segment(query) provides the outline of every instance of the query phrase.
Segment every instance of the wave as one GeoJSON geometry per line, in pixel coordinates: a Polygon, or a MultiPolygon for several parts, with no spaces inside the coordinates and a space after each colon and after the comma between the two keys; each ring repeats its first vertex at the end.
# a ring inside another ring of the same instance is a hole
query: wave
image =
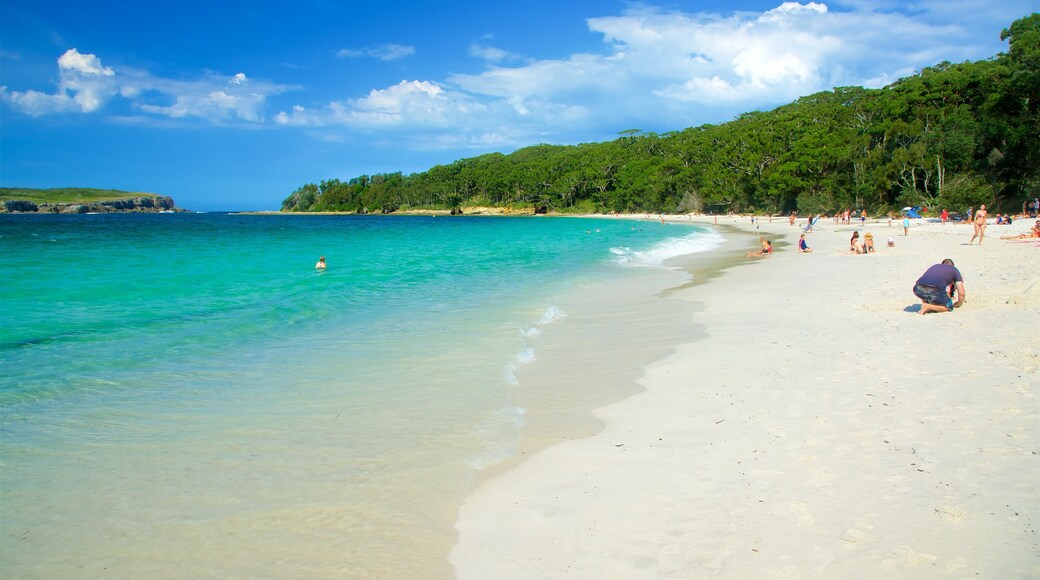
{"type": "Polygon", "coordinates": [[[565,316],[562,310],[555,306],[550,306],[536,323],[521,328],[519,332],[523,340],[523,348],[505,367],[504,379],[509,385],[516,386],[518,382],[515,372],[521,367],[535,361],[537,358],[535,349],[527,344],[527,339],[539,336],[543,327],[556,321],[565,316]]]}
{"type": "Polygon", "coordinates": [[[670,258],[678,256],[710,251],[720,246],[724,239],[720,233],[713,231],[698,231],[685,236],[663,240],[645,251],[634,250],[624,246],[611,248],[614,259],[617,263],[625,265],[648,266],[658,266],[670,258]]]}

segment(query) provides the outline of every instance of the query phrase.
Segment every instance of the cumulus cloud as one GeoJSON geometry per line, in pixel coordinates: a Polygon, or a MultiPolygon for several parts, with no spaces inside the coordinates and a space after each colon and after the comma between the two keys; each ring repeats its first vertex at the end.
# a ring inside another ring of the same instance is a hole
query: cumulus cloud
{"type": "Polygon", "coordinates": [[[107,66],[95,54],[84,54],[72,47],[58,58],[59,80],[57,89],[53,94],[32,90],[2,92],[3,98],[25,113],[34,116],[62,113],[96,113],[114,100],[121,98],[132,110],[176,119],[195,118],[217,123],[236,122],[257,123],[263,121],[268,97],[286,92],[294,87],[250,79],[242,72],[229,77],[211,74],[196,80],[179,80],[160,78],[138,69],[126,68],[119,71],[107,66]]]}
{"type": "Polygon", "coordinates": [[[94,54],[81,54],[75,47],[67,51],[57,60],[60,79],[57,92],[49,94],[33,90],[23,91],[4,92],[5,97],[27,114],[37,116],[58,112],[80,111],[86,114],[97,110],[119,90],[114,80],[115,72],[110,68],[103,66],[100,60],[94,54]]]}
{"type": "MultiPolygon", "coordinates": [[[[238,75],[209,75],[187,80],[159,78],[141,70],[105,66],[97,56],[71,50],[59,59],[59,84],[54,92],[0,90],[3,99],[30,115],[97,112],[114,102],[125,103],[136,113],[173,119],[196,118],[223,124],[258,124],[270,120],[283,127],[320,128],[328,135],[386,136],[399,146],[412,148],[516,146],[537,142],[573,142],[577,139],[598,139],[631,127],[664,130],[727,120],[744,111],[767,109],[808,94],[845,85],[880,87],[937,62],[987,58],[1000,49],[999,30],[1028,11],[1031,0],[1012,0],[994,7],[986,0],[914,0],[912,13],[897,0],[777,1],[773,10],[714,13],[678,11],[637,3],[621,14],[586,19],[587,31],[602,41],[599,50],[531,60],[498,46],[489,34],[469,44],[468,55],[479,60],[478,69],[445,76],[415,74],[390,86],[366,87],[363,92],[282,105],[272,117],[267,115],[272,97],[298,88],[238,75]]],[[[336,57],[393,61],[416,54],[414,46],[384,44],[337,51],[336,57]]]]}
{"type": "MultiPolygon", "coordinates": [[[[983,58],[994,54],[981,46],[966,52],[962,45],[979,34],[965,26],[952,26],[940,0],[920,0],[911,16],[890,0],[835,0],[833,8],[821,2],[784,2],[765,12],[692,13],[638,5],[620,15],[587,19],[588,30],[603,39],[602,52],[564,55],[556,59],[528,60],[489,44],[488,35],[469,46],[468,53],[489,65],[485,70],[436,80],[407,80],[359,98],[346,98],[317,109],[296,108],[275,118],[280,124],[338,126],[363,130],[413,131],[409,137],[427,139],[431,146],[489,142],[522,145],[532,141],[634,126],[679,127],[725,120],[745,111],[771,107],[811,93],[845,85],[879,87],[953,55],[956,59],[983,58]]],[[[359,51],[341,51],[340,56],[373,56],[372,48],[359,51]]],[[[953,0],[976,8],[982,10],[982,0],[953,0]]],[[[999,25],[990,32],[996,38],[999,25]]]]}
{"type": "Polygon", "coordinates": [[[337,51],[336,56],[340,58],[350,58],[367,57],[374,58],[385,61],[393,61],[413,55],[416,51],[415,47],[396,44],[391,43],[367,47],[360,49],[353,49],[345,48],[337,51]]]}

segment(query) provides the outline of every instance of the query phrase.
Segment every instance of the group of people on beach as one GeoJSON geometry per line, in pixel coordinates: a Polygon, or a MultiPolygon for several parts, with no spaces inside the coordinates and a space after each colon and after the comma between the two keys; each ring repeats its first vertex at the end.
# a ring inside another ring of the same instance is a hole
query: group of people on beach
{"type": "Polygon", "coordinates": [[[873,234],[867,231],[861,240],[858,230],[853,232],[850,242],[849,254],[865,254],[872,253],[875,252],[873,234]]]}

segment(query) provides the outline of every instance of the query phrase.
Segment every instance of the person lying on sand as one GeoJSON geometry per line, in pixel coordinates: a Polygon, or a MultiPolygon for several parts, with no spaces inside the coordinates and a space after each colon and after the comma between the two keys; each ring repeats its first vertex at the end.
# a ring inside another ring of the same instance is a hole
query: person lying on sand
{"type": "Polygon", "coordinates": [[[1031,229],[1030,232],[1012,236],[1001,236],[1001,239],[1007,240],[1040,238],[1040,220],[1038,220],[1031,229]]]}

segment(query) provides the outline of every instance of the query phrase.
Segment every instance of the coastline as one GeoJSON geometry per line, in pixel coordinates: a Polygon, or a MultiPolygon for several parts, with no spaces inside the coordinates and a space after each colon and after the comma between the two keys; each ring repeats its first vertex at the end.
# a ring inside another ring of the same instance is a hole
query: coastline
{"type": "MultiPolygon", "coordinates": [[[[452,560],[459,578],[746,577],[864,577],[1031,576],[1040,572],[1036,525],[1040,466],[1036,374],[1040,369],[1034,329],[1040,326],[1040,283],[1034,271],[1038,249],[1032,243],[1004,242],[997,236],[1027,230],[1032,220],[988,228],[985,246],[966,246],[970,227],[917,222],[906,237],[884,221],[842,227],[827,221],[808,237],[812,255],[795,251],[803,219],[791,227],[784,218],[752,225],[749,218],[723,218],[720,224],[783,243],[773,257],[746,260],[750,267],[727,267],[665,293],[692,304],[684,323],[703,329],[704,336],[678,344],[668,355],[642,368],[641,391],[594,411],[603,427],[597,434],[548,446],[487,478],[461,509],[452,560]],[[910,289],[925,268],[947,257],[954,259],[966,278],[968,302],[954,313],[919,316],[910,289]],[[851,230],[873,231],[878,251],[865,257],[845,254],[851,230]]],[[[693,222],[713,226],[713,218],[699,217],[693,222]]]]}
{"type": "Polygon", "coordinates": [[[603,421],[593,413],[597,408],[623,400],[644,390],[639,381],[644,366],[671,354],[675,345],[696,339],[701,333],[700,327],[688,325],[677,312],[693,311],[695,305],[673,298],[676,290],[701,284],[746,261],[745,252],[758,246],[757,237],[735,228],[721,228],[727,230],[724,246],[709,252],[699,252],[668,259],[664,268],[641,269],[627,273],[620,287],[617,279],[590,282],[567,294],[581,305],[561,304],[566,322],[548,328],[536,338],[539,354],[537,364],[523,367],[516,372],[519,385],[513,395],[514,403],[527,411],[515,455],[482,469],[477,482],[483,483],[509,471],[530,457],[560,442],[594,436],[603,429],[603,421]],[[642,339],[633,343],[633,336],[642,339]]]}

